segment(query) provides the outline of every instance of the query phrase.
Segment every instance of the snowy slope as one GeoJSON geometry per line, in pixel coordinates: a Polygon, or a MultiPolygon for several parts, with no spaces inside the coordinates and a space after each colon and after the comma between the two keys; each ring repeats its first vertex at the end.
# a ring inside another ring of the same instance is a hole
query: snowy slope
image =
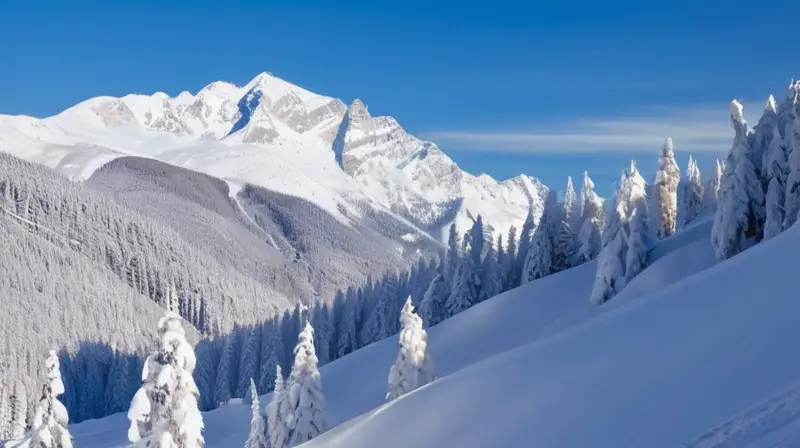
{"type": "MultiPolygon", "coordinates": [[[[400,425],[379,419],[406,399],[353,420],[361,414],[381,406],[386,389],[388,371],[396,355],[396,338],[391,338],[369,346],[322,367],[323,386],[326,394],[328,422],[334,426],[348,421],[309,446],[454,446],[446,440],[423,439],[411,441],[398,434],[384,434],[370,425],[387,425],[392,430],[411,427],[423,437],[433,418],[444,425],[458,423],[450,418],[463,412],[480,414],[469,397],[479,389],[494,390],[497,386],[492,378],[488,384],[483,377],[468,377],[469,386],[454,393],[465,405],[451,401],[436,405],[440,397],[423,395],[429,388],[435,392],[438,383],[450,384],[452,378],[462,378],[499,354],[535,343],[545,345],[604,315],[616,314],[630,304],[635,306],[641,300],[616,299],[603,308],[590,305],[588,298],[594,276],[595,262],[539,280],[489,300],[451,318],[429,330],[430,348],[441,380],[409,397],[422,396],[423,408],[442,406],[437,412],[417,410],[421,422],[407,415],[409,424],[400,425]]],[[[648,279],[648,273],[673,271],[687,259],[708,260],[692,265],[698,271],[708,268],[713,261],[708,236],[711,224],[707,221],[695,228],[706,237],[700,241],[694,232],[683,233],[672,238],[650,268],[640,275],[641,281],[647,283],[650,290],[660,289],[695,273],[687,269],[677,276],[654,275],[648,279]]],[[[207,429],[207,447],[240,446],[246,437],[249,421],[249,408],[245,406],[231,406],[205,414],[207,429]]],[[[110,441],[124,444],[126,420],[119,415],[102,420],[74,425],[73,432],[80,444],[92,448],[109,446],[110,441]]],[[[495,422],[488,431],[503,431],[503,425],[495,422]]],[[[493,446],[493,444],[466,444],[466,446],[493,446]]],[[[516,392],[509,396],[522,396],[516,392]]]]}
{"type": "Polygon", "coordinates": [[[89,99],[57,115],[43,119],[21,116],[0,116],[0,150],[50,166],[76,180],[86,179],[99,167],[115,157],[129,155],[153,158],[225,179],[247,182],[311,201],[346,223],[345,215],[358,216],[365,203],[379,210],[390,210],[439,238],[439,232],[455,220],[462,229],[472,224],[469,216],[480,214],[499,231],[505,232],[512,223],[519,227],[532,202],[537,218],[546,189],[538,180],[523,175],[500,183],[485,175],[476,177],[463,171],[432,143],[413,138],[392,117],[372,117],[359,99],[349,106],[337,99],[316,94],[264,72],[242,87],[221,81],[210,84],[195,94],[184,92],[173,98],[162,92],[149,95],[132,94],[119,98],[105,96],[89,99]]]}
{"type": "Polygon", "coordinates": [[[800,376],[800,361],[795,354],[800,332],[800,307],[793,284],[793,260],[800,245],[800,229],[794,228],[779,237],[687,279],[656,290],[554,336],[506,352],[443,379],[330,432],[308,446],[443,446],[598,446],[637,447],[678,446],[792,386],[800,376]],[[435,415],[436,425],[425,424],[435,415]]]}

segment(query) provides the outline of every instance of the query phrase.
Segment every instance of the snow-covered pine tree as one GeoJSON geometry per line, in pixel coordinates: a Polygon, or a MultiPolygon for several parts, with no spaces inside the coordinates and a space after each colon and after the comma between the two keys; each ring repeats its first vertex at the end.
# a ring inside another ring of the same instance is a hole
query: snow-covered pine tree
{"type": "Polygon", "coordinates": [[[518,246],[517,237],[517,230],[515,226],[511,225],[508,232],[506,255],[506,260],[504,268],[506,275],[506,279],[504,287],[504,291],[515,287],[514,283],[516,276],[517,250],[518,246]]]}
{"type": "Polygon", "coordinates": [[[766,208],[766,218],[764,230],[764,240],[769,239],[780,233],[783,229],[783,224],[785,217],[784,211],[785,197],[785,185],[787,173],[787,157],[782,138],[779,131],[779,126],[773,127],[773,137],[765,154],[762,166],[763,172],[768,183],[767,191],[765,200],[766,208]]]}
{"type": "Polygon", "coordinates": [[[576,234],[582,225],[582,204],[576,194],[571,176],[568,176],[567,184],[564,196],[564,215],[569,226],[573,231],[576,234]]]}
{"type": "Polygon", "coordinates": [[[460,253],[461,247],[461,240],[455,223],[452,223],[449,228],[448,241],[448,246],[446,254],[444,276],[447,281],[451,281],[458,265],[458,261],[461,255],[460,253]]]}
{"type": "Polygon", "coordinates": [[[67,428],[69,417],[66,409],[57,398],[64,393],[64,386],[61,376],[58,356],[54,350],[50,350],[45,363],[45,383],[40,400],[35,410],[30,432],[22,446],[33,448],[72,448],[73,444],[70,433],[67,428]]]}
{"type": "Polygon", "coordinates": [[[576,260],[576,265],[582,264],[596,258],[602,249],[601,230],[600,224],[598,218],[591,218],[584,221],[578,237],[576,260]]]}
{"type": "Polygon", "coordinates": [[[332,318],[329,307],[322,301],[318,301],[315,305],[311,313],[312,325],[314,329],[315,339],[315,347],[318,358],[319,365],[323,366],[332,360],[331,355],[331,344],[333,340],[334,329],[332,323],[332,318]]]}
{"type": "Polygon", "coordinates": [[[596,276],[590,299],[596,305],[607,301],[623,289],[627,282],[640,272],[645,267],[647,252],[653,246],[647,208],[646,181],[640,176],[632,160],[630,170],[623,173],[616,195],[608,205],[606,217],[606,226],[602,239],[605,243],[599,256],[596,276]]]}
{"type": "Polygon", "coordinates": [[[113,354],[107,377],[105,396],[105,416],[124,411],[130,402],[133,386],[130,376],[130,368],[127,356],[119,351],[115,343],[112,347],[113,354]]]}
{"type": "Polygon", "coordinates": [[[783,229],[782,225],[784,217],[783,208],[782,204],[785,202],[785,197],[784,190],[777,177],[772,177],[769,184],[766,197],[767,211],[766,220],[764,228],[764,240],[767,240],[781,233],[783,229]]]}
{"type": "MultiPolygon", "coordinates": [[[[397,314],[397,294],[398,286],[396,276],[392,273],[387,273],[384,278],[383,283],[378,292],[380,294],[374,307],[369,314],[361,333],[361,341],[363,346],[379,341],[396,333],[396,324],[392,322],[397,314]]],[[[461,256],[459,259],[466,258],[461,256]]]]}
{"type": "Polygon", "coordinates": [[[624,283],[626,284],[642,271],[647,263],[647,254],[654,244],[651,238],[650,220],[647,196],[647,185],[632,162],[630,172],[628,176],[628,184],[625,190],[627,203],[627,229],[623,229],[626,240],[627,252],[625,256],[625,272],[624,283]]]}
{"type": "Polygon", "coordinates": [[[24,437],[27,427],[28,402],[26,388],[21,380],[15,379],[12,384],[11,391],[9,398],[10,410],[9,435],[11,439],[19,439],[24,437]]]}
{"type": "Polygon", "coordinates": [[[244,342],[239,361],[239,379],[236,392],[236,396],[240,398],[247,398],[250,394],[250,383],[255,376],[260,373],[259,364],[259,357],[261,350],[260,344],[261,342],[260,326],[255,326],[243,330],[244,334],[244,342]]]}
{"type": "MultiPolygon", "coordinates": [[[[214,389],[216,378],[219,357],[218,340],[212,337],[198,344],[195,349],[196,351],[197,364],[193,375],[200,394],[199,406],[202,411],[214,409],[218,406],[214,401],[214,389]]],[[[131,372],[141,372],[143,369],[143,364],[138,358],[134,358],[131,367],[131,372]]],[[[137,385],[141,382],[140,374],[137,374],[135,380],[137,385]]]]}
{"type": "Polygon", "coordinates": [[[602,243],[602,249],[598,256],[596,276],[590,299],[592,303],[601,304],[607,301],[624,288],[625,266],[624,258],[627,252],[626,239],[624,232],[624,225],[627,219],[627,213],[624,189],[628,187],[628,172],[623,172],[619,185],[614,197],[605,203],[605,227],[601,237],[602,243]]]}
{"type": "Polygon", "coordinates": [[[401,329],[399,337],[399,352],[395,363],[390,370],[388,382],[388,391],[385,399],[389,401],[408,393],[431,382],[435,379],[435,370],[433,361],[427,350],[427,334],[423,327],[422,319],[416,314],[410,296],[402,309],[400,317],[401,329]]]}
{"type": "Polygon", "coordinates": [[[158,327],[159,345],[146,360],[142,373],[143,384],[134,396],[128,414],[131,423],[128,433],[128,438],[136,447],[181,448],[202,448],[204,444],[202,432],[204,426],[202,417],[197,404],[199,394],[192,376],[196,361],[195,355],[191,346],[186,340],[181,317],[174,312],[168,312],[159,320],[158,327]]]}
{"type": "Polygon", "coordinates": [[[664,143],[659,158],[659,164],[652,190],[652,208],[657,237],[663,239],[675,233],[677,226],[677,218],[678,210],[677,195],[680,178],[680,171],[676,162],[671,138],[667,138],[664,143]]]}
{"type": "Polygon", "coordinates": [[[267,420],[269,440],[269,446],[272,448],[285,448],[288,438],[288,430],[287,423],[290,412],[288,398],[286,394],[283,377],[280,365],[278,365],[274,374],[275,380],[272,397],[270,402],[267,407],[267,420]]]}
{"type": "Polygon", "coordinates": [[[259,397],[257,392],[255,383],[251,378],[250,383],[251,417],[251,423],[250,432],[245,443],[245,448],[270,448],[269,441],[264,422],[264,417],[262,414],[259,401],[259,397]]]}
{"type": "Polygon", "coordinates": [[[762,179],[762,189],[766,190],[768,183],[764,170],[764,159],[769,149],[775,130],[779,123],[779,119],[776,102],[774,98],[771,94],[766,103],[762,114],[751,135],[751,160],[755,166],[757,175],[762,179]]]}
{"type": "Polygon", "coordinates": [[[563,270],[568,269],[575,265],[577,252],[577,238],[568,221],[562,220],[559,225],[557,232],[554,239],[554,249],[553,272],[559,272],[563,270]]]}
{"type": "Polygon", "coordinates": [[[787,229],[795,223],[800,212],[800,94],[800,81],[790,83],[789,93],[786,99],[781,105],[781,123],[783,127],[783,141],[788,160],[787,166],[788,172],[785,188],[785,200],[783,229],[787,229]]]}
{"type": "Polygon", "coordinates": [[[503,290],[505,275],[501,264],[498,259],[498,254],[495,250],[492,244],[487,244],[486,254],[483,259],[480,271],[481,275],[481,283],[480,292],[478,300],[482,301],[500,294],[503,290]]]}
{"type": "Polygon", "coordinates": [[[485,232],[482,218],[479,214],[473,222],[473,224],[469,232],[470,256],[472,260],[473,266],[477,267],[481,266],[482,258],[484,251],[485,236],[484,233],[485,232]]]}
{"type": "MultiPolygon", "coordinates": [[[[607,301],[624,288],[624,278],[625,266],[622,257],[626,252],[625,241],[625,237],[623,231],[618,231],[614,235],[603,248],[597,258],[597,272],[590,299],[593,304],[601,304],[607,301]]],[[[614,216],[609,216],[608,220],[615,220],[614,216]]]]}
{"type": "Polygon", "coordinates": [[[5,378],[0,378],[0,440],[5,440],[10,438],[10,428],[11,412],[9,400],[10,388],[5,378]]]}
{"type": "Polygon", "coordinates": [[[706,203],[706,207],[712,207],[716,208],[718,202],[720,189],[721,189],[724,169],[724,162],[719,159],[716,159],[714,168],[705,189],[706,203]]]}
{"type": "Polygon", "coordinates": [[[496,255],[498,266],[501,271],[503,276],[502,283],[501,292],[505,291],[508,273],[506,268],[507,266],[507,254],[505,244],[504,246],[503,234],[499,232],[497,239],[496,246],[496,255]]]}
{"type": "Polygon", "coordinates": [[[82,374],[85,380],[81,389],[81,400],[78,412],[79,418],[82,420],[100,417],[103,409],[103,402],[105,391],[103,387],[104,383],[102,368],[104,360],[100,358],[101,354],[97,351],[89,350],[84,358],[83,370],[82,374]]]}
{"type": "Polygon", "coordinates": [[[342,318],[337,332],[338,334],[336,352],[336,357],[340,358],[358,349],[359,345],[358,341],[361,307],[358,295],[354,289],[348,288],[342,312],[342,318]]]}
{"type": "Polygon", "coordinates": [[[478,289],[476,283],[476,277],[475,268],[472,262],[472,258],[467,256],[462,256],[459,260],[457,267],[454,271],[450,287],[450,292],[445,304],[448,318],[467,309],[476,303],[477,299],[478,289]]]}
{"type": "Polygon", "coordinates": [[[602,201],[594,191],[594,184],[587,172],[584,172],[583,184],[581,191],[581,227],[577,231],[577,247],[576,264],[582,264],[597,257],[602,249],[601,235],[603,226],[603,206],[602,201]]]}
{"type": "Polygon", "coordinates": [[[274,376],[276,371],[276,367],[280,367],[284,362],[284,350],[283,337],[281,331],[281,324],[277,315],[262,326],[261,361],[260,365],[259,384],[260,392],[265,393],[271,390],[276,380],[274,376]]]}
{"type": "Polygon", "coordinates": [[[233,363],[238,363],[238,358],[236,358],[236,334],[232,333],[225,338],[222,353],[218,367],[214,390],[214,403],[217,407],[228,403],[232,397],[231,388],[231,384],[233,376],[231,372],[233,363]]]}
{"type": "Polygon", "coordinates": [[[685,181],[682,183],[683,191],[681,195],[681,206],[679,216],[682,228],[694,220],[702,211],[705,207],[704,187],[699,169],[694,158],[690,156],[686,173],[685,181]]]}
{"type": "Polygon", "coordinates": [[[447,317],[447,311],[446,304],[450,291],[449,285],[446,282],[442,273],[438,272],[427,288],[420,303],[420,314],[426,326],[430,327],[439,323],[447,317]]]}
{"type": "Polygon", "coordinates": [[[712,243],[718,261],[722,261],[748,248],[763,237],[763,226],[765,219],[765,200],[761,182],[756,173],[755,167],[751,161],[752,153],[749,141],[749,132],[740,102],[734,100],[731,104],[731,118],[735,133],[734,141],[726,162],[719,202],[712,229],[712,243]]]}
{"type": "Polygon", "coordinates": [[[533,214],[533,209],[532,204],[529,207],[528,213],[524,222],[522,228],[519,238],[516,264],[514,270],[514,280],[511,288],[518,286],[525,282],[524,278],[526,275],[526,265],[532,242],[536,225],[533,214]]]}
{"type": "Polygon", "coordinates": [[[555,190],[551,190],[548,194],[542,215],[534,233],[532,242],[525,261],[525,266],[523,271],[522,284],[524,284],[550,274],[554,272],[554,262],[558,257],[554,244],[557,231],[558,225],[562,220],[562,210],[559,206],[555,190]]]}
{"type": "Polygon", "coordinates": [[[322,384],[314,344],[314,329],[308,321],[299,335],[298,343],[295,349],[295,358],[289,380],[288,393],[288,404],[290,413],[288,418],[289,440],[288,446],[293,447],[304,443],[325,432],[327,428],[325,417],[325,400],[322,389],[322,384]]]}
{"type": "Polygon", "coordinates": [[[529,250],[524,269],[521,283],[524,284],[548,275],[553,272],[553,239],[549,231],[548,226],[541,224],[534,233],[533,240],[529,250]]]}

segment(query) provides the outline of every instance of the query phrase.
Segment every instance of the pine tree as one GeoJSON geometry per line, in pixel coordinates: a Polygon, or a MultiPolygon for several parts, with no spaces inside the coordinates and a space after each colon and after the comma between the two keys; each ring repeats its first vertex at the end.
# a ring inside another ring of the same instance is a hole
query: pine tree
{"type": "Polygon", "coordinates": [[[289,437],[288,446],[292,447],[306,442],[323,433],[327,428],[325,417],[325,401],[322,389],[321,377],[318,368],[317,358],[315,353],[313,327],[307,322],[303,330],[299,335],[298,343],[295,349],[295,358],[289,381],[288,394],[288,404],[290,412],[288,419],[289,437]]]}
{"type": "Polygon", "coordinates": [[[627,253],[625,257],[625,285],[629,282],[647,266],[647,254],[654,244],[651,238],[651,230],[649,226],[650,221],[646,191],[646,184],[644,180],[635,169],[635,165],[632,165],[629,181],[630,186],[628,192],[627,200],[628,220],[627,232],[623,233],[626,238],[627,253]]]}
{"type": "Polygon", "coordinates": [[[454,273],[458,265],[458,261],[460,257],[460,251],[461,241],[459,237],[458,231],[455,223],[452,223],[449,228],[448,245],[445,263],[446,265],[444,274],[446,279],[450,282],[452,280],[454,273]]]}
{"type": "Polygon", "coordinates": [[[64,393],[64,386],[59,368],[59,361],[55,351],[51,350],[45,362],[45,382],[41,398],[37,406],[33,419],[30,433],[26,436],[27,446],[38,448],[72,448],[73,444],[67,427],[69,417],[66,409],[57,398],[64,393]]]}
{"type": "Polygon", "coordinates": [[[437,324],[442,321],[447,317],[447,312],[446,303],[449,295],[450,289],[441,272],[439,272],[431,282],[426,290],[420,303],[420,314],[426,326],[430,327],[437,324]]]}
{"type": "Polygon", "coordinates": [[[517,230],[515,226],[511,225],[508,232],[506,256],[506,263],[504,268],[506,273],[506,280],[504,288],[506,291],[515,287],[516,270],[518,241],[517,243],[517,230]]]}
{"type": "Polygon", "coordinates": [[[264,418],[261,411],[258,394],[255,383],[251,378],[250,383],[251,413],[252,414],[250,432],[248,438],[245,443],[245,448],[268,448],[270,447],[264,423],[264,418]]]}
{"type": "Polygon", "coordinates": [[[283,337],[281,331],[281,323],[276,315],[272,320],[265,322],[262,328],[261,358],[259,380],[260,392],[265,393],[272,389],[276,379],[274,375],[276,371],[276,367],[280,367],[284,362],[284,350],[283,337]]]}
{"type": "MultiPolygon", "coordinates": [[[[209,338],[209,339],[197,345],[196,350],[197,363],[194,377],[199,391],[201,391],[199,405],[201,410],[209,410],[214,409],[218,406],[214,401],[214,390],[216,378],[218,359],[217,339],[209,338]]],[[[131,366],[131,372],[137,372],[141,372],[143,368],[142,363],[136,357],[131,366]]],[[[136,377],[140,376],[140,373],[136,373],[136,377]]],[[[138,383],[140,379],[135,380],[138,383]]]]}
{"type": "Polygon", "coordinates": [[[197,404],[199,394],[192,376],[196,361],[195,355],[192,348],[186,340],[181,317],[173,312],[168,312],[159,320],[158,327],[159,345],[146,360],[142,373],[143,383],[133,398],[128,414],[131,423],[128,433],[128,439],[138,447],[181,448],[202,448],[204,444],[202,432],[204,426],[202,417],[197,404]]]}
{"type": "Polygon", "coordinates": [[[397,314],[397,297],[398,289],[397,280],[394,274],[387,273],[379,292],[380,295],[375,306],[371,312],[362,331],[361,340],[364,346],[379,341],[396,333],[395,317],[397,314]]]}
{"type": "Polygon", "coordinates": [[[225,340],[217,372],[214,391],[214,403],[218,406],[227,404],[232,397],[231,390],[232,375],[231,371],[231,367],[234,362],[238,363],[238,359],[235,359],[235,353],[236,337],[235,333],[231,333],[225,340]]]}
{"type": "Polygon", "coordinates": [[[339,326],[336,351],[336,358],[340,358],[358,349],[359,347],[358,340],[359,326],[358,328],[361,305],[356,292],[350,288],[346,297],[342,312],[343,316],[339,326]]]}
{"type": "Polygon", "coordinates": [[[559,208],[556,193],[551,190],[548,194],[543,212],[534,233],[532,243],[527,254],[523,271],[522,284],[526,283],[553,273],[555,268],[554,262],[559,257],[554,244],[559,225],[562,221],[562,210],[559,208]]]}
{"type": "Polygon", "coordinates": [[[503,234],[499,233],[497,238],[496,247],[496,255],[498,267],[503,275],[501,287],[501,292],[504,292],[506,289],[507,280],[508,276],[507,265],[507,255],[506,248],[504,245],[503,234]]]}
{"type": "Polygon", "coordinates": [[[722,184],[724,168],[724,162],[719,159],[716,159],[714,169],[705,190],[706,200],[706,207],[716,207],[719,199],[719,194],[722,184]]]}
{"type": "Polygon", "coordinates": [[[473,266],[480,266],[482,261],[482,255],[483,257],[485,243],[484,228],[482,218],[479,214],[474,221],[469,233],[470,252],[470,256],[472,260],[473,266]]]}
{"type": "Polygon", "coordinates": [[[522,285],[553,273],[553,255],[554,251],[552,243],[553,239],[549,232],[548,226],[544,225],[540,225],[534,233],[533,241],[528,252],[528,256],[525,263],[522,280],[522,285]]]}
{"type": "Polygon", "coordinates": [[[655,180],[652,191],[652,202],[656,225],[657,237],[661,239],[668,237],[675,233],[677,225],[677,216],[678,212],[677,203],[677,194],[680,177],[680,171],[675,160],[672,139],[667,137],[662,148],[661,154],[659,158],[659,166],[655,176],[655,180]]]}
{"type": "Polygon", "coordinates": [[[683,191],[681,195],[681,207],[679,215],[681,222],[681,227],[684,227],[694,220],[701,212],[705,206],[704,187],[699,169],[694,159],[690,156],[686,174],[686,181],[682,183],[683,191]]]}
{"type": "Polygon", "coordinates": [[[505,274],[498,259],[498,255],[491,243],[487,244],[488,248],[485,255],[480,269],[481,275],[481,286],[478,300],[482,301],[500,294],[503,290],[505,274]]]}
{"type": "Polygon", "coordinates": [[[512,287],[516,287],[525,282],[524,278],[526,275],[526,266],[528,255],[529,254],[536,226],[533,214],[533,208],[531,203],[519,237],[517,260],[514,270],[514,281],[512,287]]]}
{"type": "Polygon", "coordinates": [[[751,141],[751,160],[756,170],[757,175],[762,179],[762,189],[766,190],[768,182],[765,173],[764,159],[770,147],[772,139],[779,121],[779,117],[777,112],[777,108],[774,97],[770,95],[765,105],[762,115],[753,130],[751,141]]]}
{"type": "Polygon", "coordinates": [[[560,224],[554,240],[554,251],[555,257],[553,260],[553,272],[559,272],[570,268],[575,265],[577,254],[577,239],[568,221],[562,220],[560,224]]]}
{"type": "Polygon", "coordinates": [[[284,380],[282,374],[280,365],[277,365],[275,373],[275,380],[272,397],[267,409],[267,419],[269,439],[269,446],[272,448],[283,448],[287,446],[288,434],[288,430],[287,423],[290,413],[288,398],[284,386],[284,380]]]}
{"type": "Polygon", "coordinates": [[[331,320],[332,319],[328,305],[320,301],[314,307],[312,313],[312,324],[314,329],[315,339],[315,346],[320,367],[331,361],[331,343],[333,339],[333,328],[331,320]]]}
{"type": "Polygon", "coordinates": [[[81,389],[81,405],[78,410],[78,417],[82,420],[100,417],[100,413],[103,408],[103,399],[105,394],[102,367],[103,362],[99,357],[99,353],[90,350],[84,358],[83,373],[85,380],[81,389]]]}
{"type": "Polygon", "coordinates": [[[788,168],[786,151],[777,125],[773,127],[773,137],[765,154],[762,165],[768,184],[765,201],[766,205],[766,218],[764,230],[764,240],[769,239],[780,233],[783,229],[783,223],[785,219],[784,209],[785,199],[785,185],[788,168]]]}
{"type": "Polygon", "coordinates": [[[245,398],[249,396],[250,392],[250,383],[255,376],[260,373],[259,364],[260,346],[261,338],[259,325],[243,331],[244,344],[239,361],[239,379],[236,391],[236,396],[240,398],[245,398]]]}
{"type": "Polygon", "coordinates": [[[754,243],[760,240],[763,234],[763,226],[765,219],[765,200],[761,182],[756,173],[755,167],[751,161],[752,151],[749,142],[749,131],[743,116],[741,104],[734,100],[731,104],[731,117],[735,133],[733,145],[726,162],[719,202],[712,229],[712,242],[718,262],[724,260],[744,250],[754,243]]]}
{"type": "Polygon", "coordinates": [[[27,426],[27,411],[28,413],[26,387],[19,379],[13,381],[11,390],[12,392],[9,398],[11,416],[10,414],[9,436],[13,439],[21,439],[25,434],[27,426]]]}
{"type": "Polygon", "coordinates": [[[450,288],[450,293],[445,304],[447,312],[447,317],[455,315],[467,309],[476,303],[477,299],[477,288],[475,278],[475,270],[470,257],[465,256],[460,258],[456,269],[454,272],[450,288]]]}
{"type": "Polygon", "coordinates": [[[606,217],[606,228],[602,236],[604,246],[598,258],[597,272],[590,299],[595,304],[604,303],[622,290],[629,281],[639,273],[646,265],[648,252],[653,246],[649,224],[646,191],[646,183],[636,169],[635,164],[632,160],[630,171],[624,172],[617,193],[608,206],[606,217]]]}
{"type": "Polygon", "coordinates": [[[124,411],[130,402],[132,389],[132,383],[129,375],[130,369],[127,357],[122,353],[118,351],[116,345],[112,347],[114,354],[108,374],[104,403],[105,403],[105,416],[124,411]]]}
{"type": "Polygon", "coordinates": [[[564,197],[564,215],[569,226],[576,233],[580,228],[582,224],[582,203],[578,198],[574,188],[573,182],[571,176],[568,176],[568,179],[564,197]]]}
{"type": "Polygon", "coordinates": [[[603,226],[603,211],[602,202],[594,191],[594,183],[585,171],[581,193],[581,226],[577,233],[577,248],[576,263],[581,264],[596,258],[599,254],[602,247],[601,234],[603,226]]]}
{"type": "MultiPolygon", "coordinates": [[[[603,248],[598,257],[597,268],[597,272],[590,299],[594,304],[601,304],[607,301],[624,288],[624,278],[625,266],[623,262],[622,255],[625,251],[625,238],[623,232],[617,232],[614,235],[603,248]]],[[[617,218],[608,217],[612,220],[617,218]]]]}
{"type": "Polygon", "coordinates": [[[402,310],[400,317],[401,329],[399,337],[399,352],[395,363],[390,370],[388,382],[388,391],[386,397],[387,401],[392,400],[427,384],[435,380],[435,371],[432,359],[427,350],[427,334],[423,327],[422,319],[414,313],[413,305],[409,296],[402,310]]]}
{"type": "Polygon", "coordinates": [[[601,230],[598,218],[593,217],[585,220],[578,235],[578,239],[576,260],[576,264],[582,264],[594,259],[599,255],[602,248],[601,230]]]}
{"type": "Polygon", "coordinates": [[[10,396],[11,392],[9,387],[4,378],[0,378],[0,440],[5,440],[11,438],[10,431],[11,412],[10,405],[10,396]]]}
{"type": "Polygon", "coordinates": [[[787,229],[795,223],[800,212],[800,117],[800,82],[795,82],[790,85],[789,95],[782,105],[783,140],[788,160],[788,173],[785,188],[785,199],[783,228],[787,229]]]}

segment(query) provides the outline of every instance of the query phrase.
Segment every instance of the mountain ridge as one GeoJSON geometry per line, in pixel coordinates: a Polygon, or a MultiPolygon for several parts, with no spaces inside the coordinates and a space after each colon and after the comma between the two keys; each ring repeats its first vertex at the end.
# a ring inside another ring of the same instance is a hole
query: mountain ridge
{"type": "Polygon", "coordinates": [[[315,202],[336,216],[342,207],[356,213],[353,202],[368,202],[374,207],[391,211],[441,239],[444,230],[453,221],[462,229],[471,225],[471,217],[481,215],[498,232],[504,232],[512,225],[520,226],[531,206],[537,219],[548,189],[537,179],[523,175],[499,181],[485,175],[475,176],[464,171],[435,144],[410,135],[392,116],[372,116],[363,100],[356,99],[347,105],[339,99],[314,93],[264,71],[242,87],[225,81],[214,81],[193,94],[184,90],[173,98],[161,91],[148,95],[100,96],[87,99],[51,117],[0,116],[0,150],[52,167],[73,180],[84,180],[107,161],[124,155],[152,158],[229,180],[243,181],[315,202]]]}

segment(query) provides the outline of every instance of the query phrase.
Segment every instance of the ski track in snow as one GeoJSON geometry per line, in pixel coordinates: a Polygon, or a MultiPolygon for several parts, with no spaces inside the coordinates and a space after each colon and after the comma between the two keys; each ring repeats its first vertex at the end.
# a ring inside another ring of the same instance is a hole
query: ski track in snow
{"type": "Polygon", "coordinates": [[[800,447],[800,380],[790,388],[758,404],[741,414],[703,434],[693,441],[683,446],[686,448],[732,448],[745,447],[749,448],[800,447]]]}

